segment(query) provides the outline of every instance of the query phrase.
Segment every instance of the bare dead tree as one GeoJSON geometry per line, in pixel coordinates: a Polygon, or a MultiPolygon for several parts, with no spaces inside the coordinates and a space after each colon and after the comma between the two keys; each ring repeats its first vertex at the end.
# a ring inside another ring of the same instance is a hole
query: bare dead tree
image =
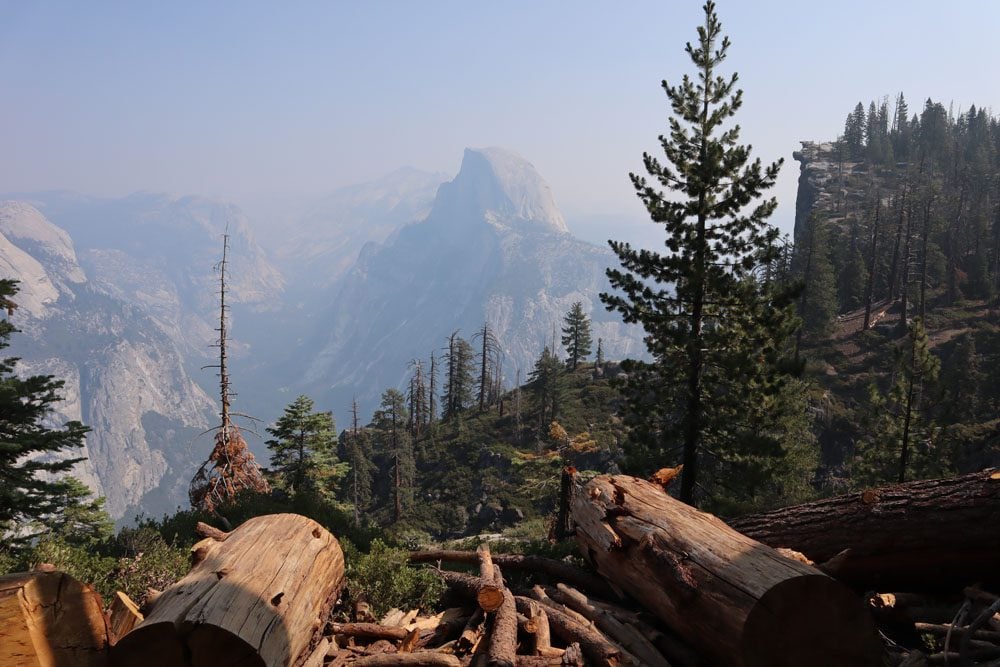
{"type": "Polygon", "coordinates": [[[226,273],[228,258],[229,235],[228,228],[224,238],[222,259],[216,267],[220,277],[219,339],[216,345],[219,350],[218,372],[221,404],[220,425],[216,430],[214,447],[208,459],[198,470],[189,487],[189,499],[193,507],[214,512],[218,506],[231,499],[242,490],[250,490],[260,493],[268,493],[269,487],[237,425],[232,421],[231,408],[232,393],[227,363],[227,343],[228,339],[226,293],[226,273]]]}

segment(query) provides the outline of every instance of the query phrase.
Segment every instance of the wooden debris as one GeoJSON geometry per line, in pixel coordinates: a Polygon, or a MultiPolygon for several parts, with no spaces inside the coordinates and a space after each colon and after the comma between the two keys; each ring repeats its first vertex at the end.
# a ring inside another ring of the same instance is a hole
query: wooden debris
{"type": "MultiPolygon", "coordinates": [[[[588,664],[609,667],[616,667],[623,663],[621,651],[604,637],[600,632],[590,626],[581,623],[557,609],[543,605],[546,612],[551,630],[567,644],[579,643],[588,664]]],[[[515,596],[516,608],[523,614],[528,613],[529,605],[532,600],[521,596],[515,596]]]]}
{"type": "Polygon", "coordinates": [[[318,641],[325,619],[340,590],[344,574],[343,554],[335,538],[315,521],[292,513],[255,517],[233,530],[223,542],[209,537],[194,546],[200,558],[185,577],[165,590],[147,617],[112,648],[114,664],[150,667],[184,664],[195,667],[224,664],[285,665],[307,658],[310,647],[318,641]]]}
{"type": "MultiPolygon", "coordinates": [[[[534,555],[504,554],[492,554],[492,561],[504,569],[544,575],[553,581],[571,584],[575,587],[606,599],[617,599],[619,596],[606,580],[570,563],[534,555]]],[[[475,564],[479,561],[477,552],[469,551],[439,550],[412,552],[409,557],[410,563],[456,563],[475,564]]]]}
{"type": "Polygon", "coordinates": [[[109,638],[113,645],[122,637],[133,629],[137,624],[142,622],[144,617],[137,606],[124,592],[118,591],[112,601],[109,613],[109,627],[110,631],[109,638]]]}
{"type": "Polygon", "coordinates": [[[1000,515],[1000,482],[994,469],[945,479],[923,480],[887,486],[865,492],[839,496],[731,520],[730,525],[740,532],[767,545],[795,549],[817,562],[824,562],[843,554],[836,566],[823,568],[838,579],[863,588],[894,588],[919,590],[930,586],[941,589],[976,581],[997,582],[1000,578],[1000,531],[983,528],[996,524],[1000,515]]]}
{"type": "Polygon", "coordinates": [[[17,665],[45,667],[105,667],[108,663],[109,630],[103,613],[100,596],[89,586],[62,572],[50,571],[35,571],[26,573],[15,573],[0,577],[0,665],[17,665]]]}
{"type": "Polygon", "coordinates": [[[499,567],[491,566],[494,574],[494,581],[501,593],[502,603],[495,611],[487,654],[489,667],[514,667],[517,650],[517,614],[513,595],[504,585],[502,575],[499,567]]]}
{"type": "Polygon", "coordinates": [[[736,667],[825,666],[880,666],[883,649],[872,618],[852,591],[815,569],[782,556],[777,552],[740,534],[712,515],[702,513],[670,497],[661,487],[647,481],[620,475],[601,475],[589,481],[572,508],[579,546],[602,574],[616,583],[715,662],[736,667]]]}
{"type": "Polygon", "coordinates": [[[370,623],[332,623],[329,628],[334,635],[342,635],[350,637],[360,637],[372,639],[404,640],[410,632],[406,629],[398,626],[389,626],[370,623]]]}
{"type": "Polygon", "coordinates": [[[504,602],[503,584],[497,585],[494,567],[489,547],[486,543],[481,543],[477,550],[477,556],[479,560],[480,572],[480,583],[476,598],[479,605],[485,612],[493,612],[498,610],[504,602]]]}

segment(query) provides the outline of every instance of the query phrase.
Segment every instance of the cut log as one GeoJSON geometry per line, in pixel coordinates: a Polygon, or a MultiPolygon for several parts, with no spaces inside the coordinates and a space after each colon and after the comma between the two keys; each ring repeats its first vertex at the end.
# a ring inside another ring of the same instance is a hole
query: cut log
{"type": "Polygon", "coordinates": [[[659,485],[623,475],[602,475],[588,482],[572,507],[580,549],[602,574],[622,588],[686,640],[720,664],[742,667],[842,666],[874,667],[882,664],[882,647],[873,620],[859,597],[842,584],[811,567],[779,555],[776,551],[732,530],[719,519],[672,499],[659,485]]]}
{"type": "Polygon", "coordinates": [[[164,590],[147,617],[111,649],[114,665],[152,667],[185,664],[191,667],[233,665],[285,666],[307,659],[310,646],[314,646],[343,582],[344,557],[336,539],[315,521],[292,513],[254,517],[227,534],[223,542],[209,537],[192,547],[194,566],[184,578],[164,590]]]}
{"type": "Polygon", "coordinates": [[[407,653],[381,654],[360,658],[352,664],[358,667],[461,667],[462,662],[453,655],[430,651],[419,651],[421,652],[407,653]]]}
{"type": "Polygon", "coordinates": [[[487,612],[496,612],[504,602],[503,585],[497,585],[494,567],[489,547],[486,543],[481,543],[476,551],[479,561],[481,583],[477,595],[477,602],[482,609],[487,612]]]}
{"type": "MultiPolygon", "coordinates": [[[[561,639],[568,644],[577,643],[582,650],[588,664],[600,667],[617,667],[623,663],[621,651],[607,640],[600,632],[588,625],[583,625],[561,611],[543,604],[552,631],[561,639]]],[[[531,599],[520,596],[515,596],[517,610],[523,614],[529,613],[531,599]]]]}
{"type": "Polygon", "coordinates": [[[406,628],[394,626],[387,626],[371,623],[332,623],[330,626],[332,635],[342,635],[350,637],[361,637],[371,639],[386,639],[398,641],[405,639],[409,633],[406,628]]]}
{"type": "Polygon", "coordinates": [[[985,530],[985,526],[1000,525],[1000,480],[993,471],[989,470],[957,477],[909,482],[821,500],[732,520],[728,523],[738,531],[770,546],[794,548],[818,563],[824,563],[845,551],[828,573],[843,581],[862,588],[925,588],[929,586],[948,588],[974,581],[997,582],[1000,578],[1000,530],[985,530]]]}
{"type": "Polygon", "coordinates": [[[113,645],[143,620],[143,616],[138,607],[124,592],[118,591],[112,601],[109,612],[110,628],[109,639],[113,645]]]}
{"type": "Polygon", "coordinates": [[[671,667],[670,663],[650,641],[632,624],[624,623],[609,612],[599,608],[580,592],[562,583],[555,588],[547,591],[551,598],[581,614],[609,637],[638,659],[639,663],[647,667],[671,667]]]}
{"type": "Polygon", "coordinates": [[[489,667],[513,667],[517,650],[517,615],[514,598],[511,592],[505,588],[500,568],[496,566],[491,566],[494,572],[494,582],[501,592],[502,602],[494,614],[492,627],[487,654],[489,667]]]}
{"type": "Polygon", "coordinates": [[[0,665],[22,665],[26,667],[105,667],[108,663],[109,632],[100,597],[91,587],[62,572],[52,571],[35,571],[27,573],[16,573],[0,577],[0,665]]]}

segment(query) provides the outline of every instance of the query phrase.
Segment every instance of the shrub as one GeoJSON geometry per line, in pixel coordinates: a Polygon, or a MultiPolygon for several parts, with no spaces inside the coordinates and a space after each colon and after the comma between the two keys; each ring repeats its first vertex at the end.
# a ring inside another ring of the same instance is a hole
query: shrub
{"type": "Polygon", "coordinates": [[[344,542],[348,596],[350,604],[362,598],[368,602],[375,616],[380,617],[393,608],[419,608],[425,610],[433,610],[446,586],[435,574],[426,569],[417,569],[407,565],[408,552],[401,549],[391,548],[379,539],[374,539],[369,554],[360,555],[349,542],[344,542]]]}

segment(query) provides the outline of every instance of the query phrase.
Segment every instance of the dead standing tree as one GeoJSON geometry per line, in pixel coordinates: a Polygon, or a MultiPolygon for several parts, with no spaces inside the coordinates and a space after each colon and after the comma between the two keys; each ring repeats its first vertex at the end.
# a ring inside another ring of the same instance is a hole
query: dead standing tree
{"type": "Polygon", "coordinates": [[[212,512],[219,505],[232,498],[241,491],[250,490],[260,493],[268,492],[269,488],[253,455],[235,423],[231,419],[231,391],[227,366],[226,285],[226,275],[229,233],[223,235],[224,243],[222,260],[216,267],[220,275],[220,312],[218,333],[220,394],[221,404],[221,424],[216,430],[214,447],[207,461],[201,466],[191,482],[189,489],[189,497],[192,507],[212,512]]]}

